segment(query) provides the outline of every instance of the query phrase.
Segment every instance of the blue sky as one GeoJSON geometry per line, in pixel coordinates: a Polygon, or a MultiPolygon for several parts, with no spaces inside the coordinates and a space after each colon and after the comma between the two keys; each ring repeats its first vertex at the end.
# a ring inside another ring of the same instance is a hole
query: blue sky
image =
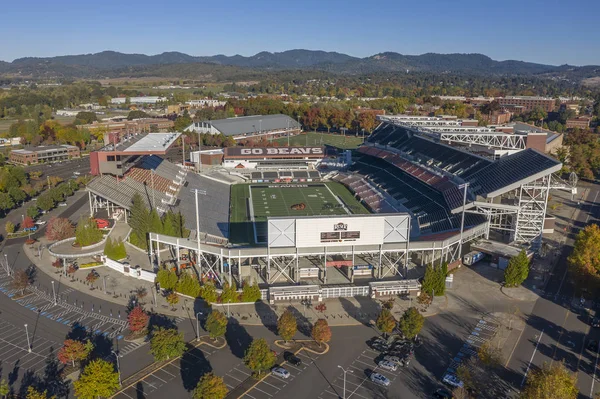
{"type": "Polygon", "coordinates": [[[129,53],[157,54],[166,51],[181,51],[192,55],[237,54],[248,56],[264,50],[274,52],[299,48],[340,52],[363,57],[386,51],[392,51],[404,54],[441,53],[483,53],[497,60],[513,59],[552,64],[568,63],[573,65],[600,64],[600,31],[598,27],[600,0],[501,0],[447,0],[409,1],[305,0],[301,1],[237,0],[120,1],[60,0],[9,1],[1,7],[0,38],[0,60],[10,61],[25,56],[48,56],[89,53],[112,50],[129,53]]]}

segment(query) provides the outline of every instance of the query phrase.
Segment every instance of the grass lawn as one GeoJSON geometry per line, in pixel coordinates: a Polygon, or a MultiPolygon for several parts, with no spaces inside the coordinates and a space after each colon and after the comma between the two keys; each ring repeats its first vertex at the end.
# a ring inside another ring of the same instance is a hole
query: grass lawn
{"type": "MultiPolygon", "coordinates": [[[[308,133],[290,137],[290,146],[316,146],[327,145],[341,149],[355,149],[363,142],[362,137],[363,136],[355,137],[353,133],[347,133],[346,137],[339,134],[330,134],[318,132],[306,132],[308,133]]],[[[287,146],[287,137],[283,137],[272,140],[278,143],[283,146],[283,145],[287,146]]]]}
{"type": "Polygon", "coordinates": [[[350,192],[340,183],[328,182],[329,183],[295,184],[291,186],[271,184],[236,184],[231,187],[230,232],[230,240],[237,244],[254,244],[266,241],[267,227],[266,221],[268,217],[292,216],[345,215],[349,209],[351,214],[369,214],[368,210],[354,198],[350,192]],[[251,219],[249,212],[249,203],[250,191],[252,196],[252,210],[254,214],[254,223],[251,219]],[[304,204],[304,209],[292,209],[292,206],[304,204]],[[255,241],[254,232],[255,227],[257,239],[255,241]]]}

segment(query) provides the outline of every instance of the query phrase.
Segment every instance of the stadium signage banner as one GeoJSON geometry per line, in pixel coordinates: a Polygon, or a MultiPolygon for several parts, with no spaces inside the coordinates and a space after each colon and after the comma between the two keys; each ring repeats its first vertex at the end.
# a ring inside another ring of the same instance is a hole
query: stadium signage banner
{"type": "Polygon", "coordinates": [[[283,155],[290,156],[324,156],[324,149],[321,147],[276,147],[254,148],[234,147],[230,147],[226,149],[226,156],[232,157],[249,156],[279,156],[283,155]]]}
{"type": "Polygon", "coordinates": [[[407,241],[410,224],[410,216],[405,214],[388,215],[342,216],[334,218],[330,217],[274,218],[268,218],[268,245],[272,247],[296,247],[300,248],[315,247],[329,247],[355,245],[380,245],[388,243],[403,243],[407,241]]]}

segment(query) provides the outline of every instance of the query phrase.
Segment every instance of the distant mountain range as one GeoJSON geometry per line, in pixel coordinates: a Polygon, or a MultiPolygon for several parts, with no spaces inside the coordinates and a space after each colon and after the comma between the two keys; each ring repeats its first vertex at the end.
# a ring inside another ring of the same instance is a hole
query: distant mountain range
{"type": "Polygon", "coordinates": [[[12,62],[0,62],[0,74],[7,76],[48,77],[81,77],[94,78],[106,76],[148,76],[156,66],[163,67],[167,65],[200,64],[218,65],[259,70],[314,70],[340,74],[365,74],[381,72],[407,72],[458,73],[492,75],[526,75],[563,73],[575,76],[581,79],[600,75],[600,66],[590,66],[578,67],[566,65],[557,66],[510,60],[506,61],[496,61],[482,54],[443,54],[429,53],[415,56],[389,52],[381,53],[365,58],[359,58],[335,52],[304,50],[291,50],[277,53],[263,52],[247,57],[239,55],[192,56],[178,52],[166,52],[157,55],[127,54],[111,51],[105,51],[100,53],[39,58],[30,57],[17,59],[12,62]]]}

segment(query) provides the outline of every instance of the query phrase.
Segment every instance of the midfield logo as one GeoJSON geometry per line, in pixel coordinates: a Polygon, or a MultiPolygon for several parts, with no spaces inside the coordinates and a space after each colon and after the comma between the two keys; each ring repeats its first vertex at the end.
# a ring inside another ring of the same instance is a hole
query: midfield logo
{"type": "Polygon", "coordinates": [[[334,231],[347,231],[348,229],[348,225],[343,223],[337,223],[336,225],[335,223],[333,227],[334,231]]]}

